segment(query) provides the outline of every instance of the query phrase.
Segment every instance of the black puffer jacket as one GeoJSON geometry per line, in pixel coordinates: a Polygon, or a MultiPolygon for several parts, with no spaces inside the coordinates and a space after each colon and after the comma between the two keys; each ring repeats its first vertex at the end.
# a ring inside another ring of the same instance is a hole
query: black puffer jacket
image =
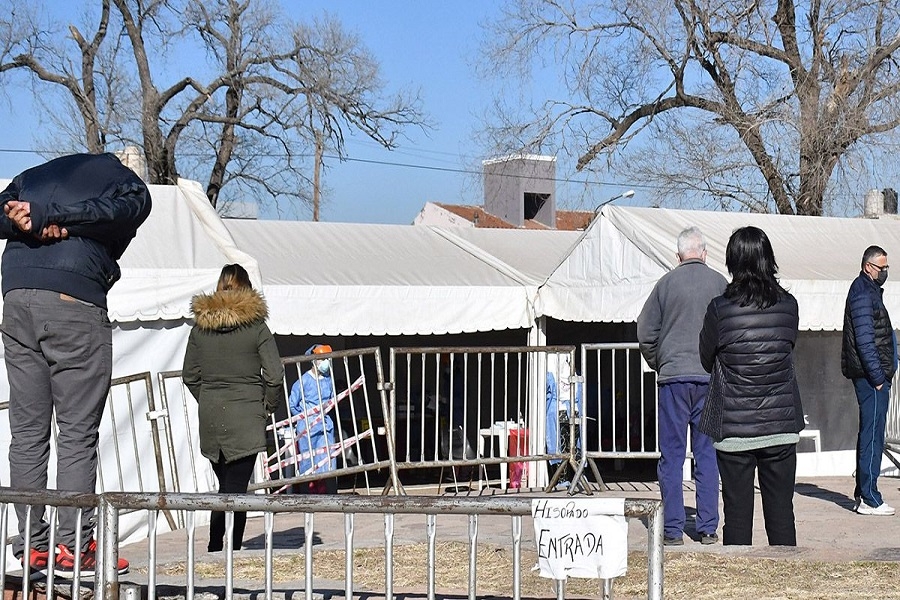
{"type": "Polygon", "coordinates": [[[729,437],[755,437],[774,434],[799,432],[804,426],[803,413],[793,365],[793,352],[798,330],[798,306],[794,297],[786,292],[775,305],[764,309],[739,304],[722,296],[713,299],[708,306],[699,340],[701,363],[712,375],[708,402],[718,403],[719,407],[709,406],[711,412],[719,411],[718,418],[707,419],[706,433],[717,441],[729,437]]]}

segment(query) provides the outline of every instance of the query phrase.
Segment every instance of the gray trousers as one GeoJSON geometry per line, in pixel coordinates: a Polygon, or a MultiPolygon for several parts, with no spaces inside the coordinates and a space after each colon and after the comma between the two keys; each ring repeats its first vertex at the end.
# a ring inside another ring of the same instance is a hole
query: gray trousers
{"type": "MultiPolygon", "coordinates": [[[[9,415],[11,438],[9,451],[10,485],[13,489],[47,490],[52,415],[55,410],[58,431],[56,489],[92,493],[96,484],[98,431],[109,390],[112,365],[111,326],[105,309],[46,290],[21,289],[8,292],[4,298],[2,334],[10,391],[9,415]]],[[[75,551],[76,531],[80,525],[82,533],[82,549],[86,548],[93,536],[93,509],[85,510],[79,524],[75,508],[61,508],[59,512],[57,541],[75,551]]],[[[49,525],[44,519],[44,506],[32,506],[30,547],[43,550],[49,546],[49,525]]],[[[14,553],[19,556],[23,553],[26,515],[26,505],[16,505],[20,536],[13,543],[14,553]]]]}

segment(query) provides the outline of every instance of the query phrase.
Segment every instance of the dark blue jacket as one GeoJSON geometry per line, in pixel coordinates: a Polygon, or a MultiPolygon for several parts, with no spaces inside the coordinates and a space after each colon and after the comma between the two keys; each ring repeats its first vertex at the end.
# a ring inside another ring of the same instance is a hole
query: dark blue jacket
{"type": "Polygon", "coordinates": [[[0,212],[0,237],[7,240],[2,259],[2,295],[14,289],[41,289],[60,292],[105,308],[107,292],[121,275],[117,262],[136,233],[138,227],[150,214],[151,200],[148,188],[139,177],[111,154],[76,154],[55,159],[20,173],[0,194],[0,207],[13,200],[30,202],[32,232],[39,232],[49,225],[55,224],[68,230],[68,239],[43,243],[30,234],[22,233],[10,219],[0,212]]]}
{"type": "Polygon", "coordinates": [[[851,284],[845,305],[841,360],[841,366],[844,376],[851,379],[865,378],[874,388],[891,380],[896,370],[895,341],[893,328],[882,298],[884,290],[862,271],[851,284]]]}

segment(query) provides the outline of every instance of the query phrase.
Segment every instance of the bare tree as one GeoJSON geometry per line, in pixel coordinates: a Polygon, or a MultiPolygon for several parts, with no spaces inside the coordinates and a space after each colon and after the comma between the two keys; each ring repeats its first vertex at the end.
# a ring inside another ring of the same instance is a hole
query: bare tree
{"type": "MultiPolygon", "coordinates": [[[[102,152],[106,145],[106,132],[112,125],[105,119],[111,114],[102,112],[104,102],[113,100],[98,90],[98,77],[103,88],[102,59],[111,57],[108,53],[104,56],[104,43],[107,37],[110,15],[110,0],[102,0],[93,33],[86,36],[79,27],[73,24],[65,28],[54,22],[41,22],[36,5],[13,5],[8,8],[9,21],[0,26],[4,50],[0,58],[0,73],[18,68],[29,69],[39,81],[56,85],[66,90],[81,124],[77,130],[79,141],[88,152],[102,152]],[[58,41],[65,37],[77,47],[77,53],[73,56],[68,54],[58,41]],[[61,29],[67,29],[67,35],[61,35],[61,29]]],[[[41,93],[35,93],[36,98],[42,98],[41,93]]]]}
{"type": "Polygon", "coordinates": [[[578,148],[577,169],[590,169],[619,165],[626,156],[633,171],[654,177],[662,191],[698,190],[715,205],[812,215],[822,215],[833,179],[846,171],[848,159],[865,144],[881,143],[900,123],[900,68],[894,54],[900,46],[900,5],[894,0],[811,0],[796,6],[794,0],[604,0],[589,2],[574,0],[513,0],[506,6],[505,17],[494,26],[489,63],[520,70],[545,60],[563,66],[569,97],[549,99],[524,120],[509,120],[493,133],[523,140],[522,150],[563,144],[578,148]]]}
{"type": "Polygon", "coordinates": [[[33,14],[18,17],[11,0],[5,0],[13,11],[10,17],[0,17],[0,72],[25,69],[41,81],[62,86],[84,118],[84,150],[98,152],[136,143],[144,150],[150,183],[174,183],[183,172],[204,180],[211,205],[216,206],[226,184],[236,193],[252,193],[255,198],[309,200],[308,188],[312,173],[311,162],[315,140],[344,157],[343,138],[349,128],[360,132],[391,149],[406,127],[427,126],[417,93],[385,94],[376,63],[356,37],[344,33],[338,23],[327,19],[312,27],[291,23],[266,0],[97,0],[101,15],[91,36],[69,26],[66,39],[66,47],[45,45],[47,25],[33,14]],[[187,49],[195,59],[198,47],[208,60],[202,69],[167,61],[187,49]],[[117,111],[117,98],[136,99],[137,111],[117,111]],[[113,116],[130,115],[130,122],[117,122],[113,116]],[[93,78],[102,77],[101,95],[93,78]],[[130,94],[120,83],[131,82],[130,94]],[[68,65],[81,64],[78,72],[68,65]]]}

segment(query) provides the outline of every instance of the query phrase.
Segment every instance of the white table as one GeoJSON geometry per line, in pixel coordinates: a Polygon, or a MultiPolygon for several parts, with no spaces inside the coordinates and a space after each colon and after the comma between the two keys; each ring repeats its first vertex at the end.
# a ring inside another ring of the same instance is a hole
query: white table
{"type": "Polygon", "coordinates": [[[810,438],[814,440],[815,451],[818,455],[821,451],[821,435],[819,429],[805,429],[799,432],[800,438],[810,438]]]}
{"type": "MultiPolygon", "coordinates": [[[[508,421],[506,422],[496,422],[491,427],[480,429],[479,434],[478,451],[479,457],[485,457],[485,447],[486,441],[490,441],[493,448],[493,438],[498,438],[499,457],[504,459],[508,457],[508,452],[509,436],[510,432],[525,429],[523,425],[515,422],[508,421]]],[[[508,465],[505,461],[500,463],[501,489],[506,490],[508,477],[508,465]]]]}

